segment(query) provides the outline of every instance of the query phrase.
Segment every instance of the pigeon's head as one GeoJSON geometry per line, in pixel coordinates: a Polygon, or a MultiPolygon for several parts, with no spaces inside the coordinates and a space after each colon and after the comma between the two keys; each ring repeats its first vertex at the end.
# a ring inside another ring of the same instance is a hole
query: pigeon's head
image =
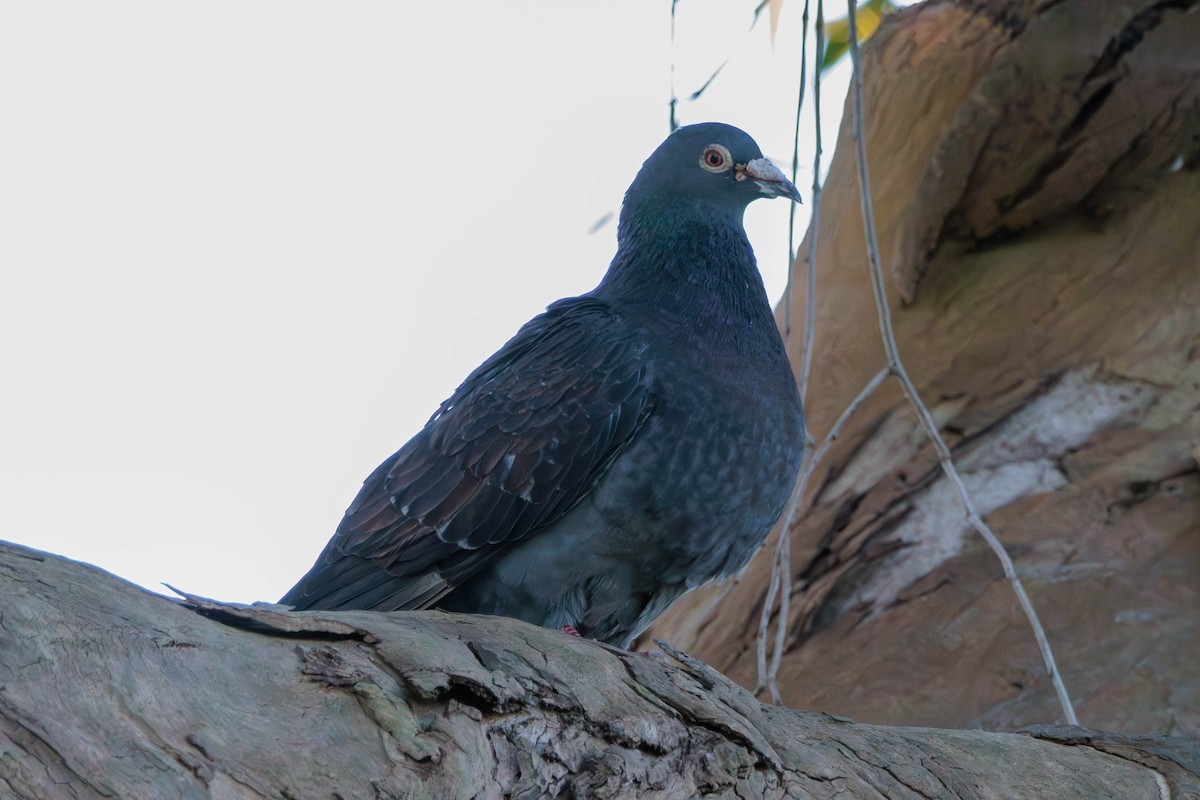
{"type": "Polygon", "coordinates": [[[763,197],[786,197],[798,202],[802,201],[799,192],[778,167],[764,157],[756,142],[745,132],[735,127],[719,123],[703,123],[679,128],[662,143],[645,162],[626,195],[626,205],[637,205],[647,201],[658,207],[679,207],[702,206],[725,208],[740,213],[753,200],[763,197]]]}

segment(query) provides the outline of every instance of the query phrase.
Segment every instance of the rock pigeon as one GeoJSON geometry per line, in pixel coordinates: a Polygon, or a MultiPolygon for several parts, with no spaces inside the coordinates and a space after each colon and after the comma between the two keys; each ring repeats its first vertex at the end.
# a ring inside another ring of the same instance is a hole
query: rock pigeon
{"type": "Polygon", "coordinates": [[[762,543],[780,514],[799,470],[804,435],[800,397],[741,219],[748,203],[760,197],[800,199],[797,190],[745,132],[726,124],[705,123],[676,129],[647,159],[626,194],[619,218],[618,250],[606,274],[594,291],[551,304],[470,375],[413,438],[369,476],[315,565],[280,602],[296,609],[426,609],[508,616],[625,647],[683,592],[740,570],[762,543]]]}

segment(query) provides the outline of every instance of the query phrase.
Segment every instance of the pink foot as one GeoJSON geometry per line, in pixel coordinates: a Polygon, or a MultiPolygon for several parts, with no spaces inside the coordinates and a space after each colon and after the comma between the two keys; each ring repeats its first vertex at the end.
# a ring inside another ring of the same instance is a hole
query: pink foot
{"type": "Polygon", "coordinates": [[[582,638],[581,635],[575,627],[571,625],[567,624],[562,626],[562,631],[569,636],[578,638],[582,638]]]}

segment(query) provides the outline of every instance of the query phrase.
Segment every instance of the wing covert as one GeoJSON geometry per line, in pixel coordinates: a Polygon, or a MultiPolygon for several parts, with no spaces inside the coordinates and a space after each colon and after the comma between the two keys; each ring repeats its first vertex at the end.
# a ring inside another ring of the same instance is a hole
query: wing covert
{"type": "Polygon", "coordinates": [[[530,536],[558,520],[588,493],[614,458],[632,441],[651,407],[651,368],[640,340],[603,302],[584,297],[560,301],[530,322],[464,381],[417,435],[369,476],[313,570],[282,600],[298,607],[370,607],[359,602],[383,596],[390,608],[428,607],[486,562],[504,544],[530,536]],[[374,563],[373,573],[358,566],[364,559],[374,563]],[[399,584],[385,594],[381,581],[399,584]]]}

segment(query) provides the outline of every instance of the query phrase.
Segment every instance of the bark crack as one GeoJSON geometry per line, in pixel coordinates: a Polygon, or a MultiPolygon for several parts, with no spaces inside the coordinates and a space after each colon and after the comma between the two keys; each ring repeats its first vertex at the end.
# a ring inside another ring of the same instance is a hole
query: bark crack
{"type": "Polygon", "coordinates": [[[644,675],[639,674],[631,659],[638,656],[629,656],[621,660],[631,680],[653,694],[675,714],[691,727],[695,726],[703,728],[737,745],[755,756],[756,761],[770,765],[778,775],[783,769],[779,756],[761,736],[755,736],[753,727],[741,713],[710,691],[715,687],[708,679],[699,679],[693,672],[680,669],[677,673],[688,677],[702,687],[702,692],[687,688],[674,681],[673,688],[683,691],[696,699],[695,705],[681,702],[670,692],[659,691],[652,685],[648,685],[644,675]],[[724,722],[718,714],[707,713],[699,706],[707,701],[718,705],[737,725],[724,722]]]}
{"type": "MultiPolygon", "coordinates": [[[[56,784],[75,784],[89,792],[90,796],[107,798],[116,797],[116,793],[106,786],[92,782],[85,773],[72,764],[65,755],[59,751],[44,731],[39,730],[16,709],[7,703],[0,701],[0,721],[6,722],[3,732],[6,738],[29,757],[21,762],[26,766],[31,762],[37,764],[45,773],[48,780],[56,784]]],[[[0,778],[10,783],[21,776],[14,769],[6,764],[7,759],[0,758],[0,778]]]]}
{"type": "Polygon", "coordinates": [[[863,764],[874,769],[881,769],[887,774],[898,784],[929,800],[940,800],[936,795],[931,795],[920,786],[909,782],[899,775],[885,759],[869,758],[860,753],[843,739],[837,738],[838,744],[850,752],[854,758],[863,764]]]}

